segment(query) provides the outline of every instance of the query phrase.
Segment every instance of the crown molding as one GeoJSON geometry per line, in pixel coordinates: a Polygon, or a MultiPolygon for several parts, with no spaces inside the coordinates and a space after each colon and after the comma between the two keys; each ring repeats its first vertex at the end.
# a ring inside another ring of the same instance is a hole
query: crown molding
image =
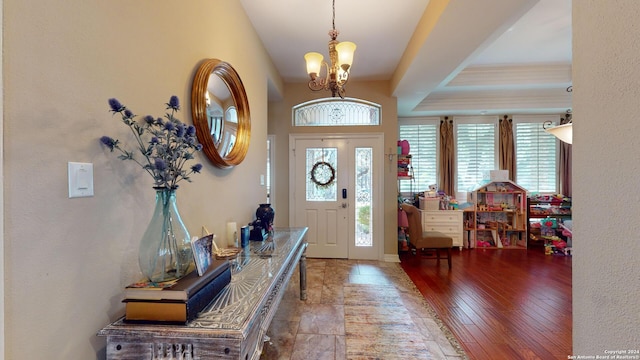
{"type": "Polygon", "coordinates": [[[571,107],[572,101],[571,93],[567,92],[565,88],[554,88],[552,89],[531,89],[517,90],[513,89],[495,90],[448,92],[436,92],[431,94],[416,106],[414,110],[417,114],[426,115],[478,114],[523,113],[549,113],[562,112],[571,107]]]}
{"type": "Polygon", "coordinates": [[[570,85],[572,80],[571,72],[572,68],[571,64],[550,64],[546,65],[495,66],[476,66],[467,68],[462,71],[446,85],[438,90],[446,91],[449,90],[460,90],[466,88],[505,88],[524,85],[530,88],[554,86],[555,85],[565,87],[570,85]]]}

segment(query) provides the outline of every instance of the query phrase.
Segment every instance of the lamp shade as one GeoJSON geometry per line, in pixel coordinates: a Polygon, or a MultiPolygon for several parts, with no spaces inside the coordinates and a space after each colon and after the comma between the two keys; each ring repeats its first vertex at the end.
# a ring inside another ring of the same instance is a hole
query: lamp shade
{"type": "Polygon", "coordinates": [[[560,125],[550,128],[546,128],[545,131],[553,135],[560,140],[568,144],[572,144],[572,122],[567,124],[560,125]]]}
{"type": "Polygon", "coordinates": [[[314,74],[318,75],[320,72],[321,66],[323,59],[323,55],[319,53],[315,52],[310,52],[304,55],[304,56],[306,63],[307,72],[309,75],[314,74]]]}
{"type": "Polygon", "coordinates": [[[352,42],[341,42],[335,46],[338,53],[338,61],[339,65],[343,70],[347,71],[351,67],[353,60],[354,53],[356,48],[356,44],[352,42]]]}

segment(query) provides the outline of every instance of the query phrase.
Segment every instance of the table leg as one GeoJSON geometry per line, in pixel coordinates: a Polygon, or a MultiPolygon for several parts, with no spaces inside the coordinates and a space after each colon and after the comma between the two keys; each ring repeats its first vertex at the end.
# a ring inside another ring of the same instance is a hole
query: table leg
{"type": "Polygon", "coordinates": [[[300,283],[300,300],[304,300],[303,301],[307,299],[307,294],[306,287],[307,283],[306,274],[306,248],[304,252],[303,252],[299,261],[300,283]]]}

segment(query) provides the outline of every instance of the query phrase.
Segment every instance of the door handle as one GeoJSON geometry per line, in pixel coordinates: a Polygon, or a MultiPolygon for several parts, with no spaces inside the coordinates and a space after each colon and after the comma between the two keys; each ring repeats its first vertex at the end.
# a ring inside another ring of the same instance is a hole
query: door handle
{"type": "Polygon", "coordinates": [[[342,198],[345,199],[347,198],[347,190],[348,189],[344,188],[342,190],[342,198]]]}

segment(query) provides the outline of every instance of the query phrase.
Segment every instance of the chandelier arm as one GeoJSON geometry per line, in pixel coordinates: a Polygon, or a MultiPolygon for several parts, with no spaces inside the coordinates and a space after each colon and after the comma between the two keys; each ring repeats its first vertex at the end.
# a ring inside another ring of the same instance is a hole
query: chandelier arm
{"type": "Polygon", "coordinates": [[[309,88],[314,91],[327,90],[329,83],[329,66],[327,62],[323,61],[322,60],[320,74],[317,75],[315,79],[311,79],[308,84],[309,88]],[[320,75],[322,71],[322,67],[326,68],[325,69],[325,76],[321,77],[320,75]]]}
{"type": "Polygon", "coordinates": [[[349,76],[349,72],[347,71],[343,71],[339,72],[337,80],[338,82],[341,86],[346,84],[348,82],[349,76]]]}

